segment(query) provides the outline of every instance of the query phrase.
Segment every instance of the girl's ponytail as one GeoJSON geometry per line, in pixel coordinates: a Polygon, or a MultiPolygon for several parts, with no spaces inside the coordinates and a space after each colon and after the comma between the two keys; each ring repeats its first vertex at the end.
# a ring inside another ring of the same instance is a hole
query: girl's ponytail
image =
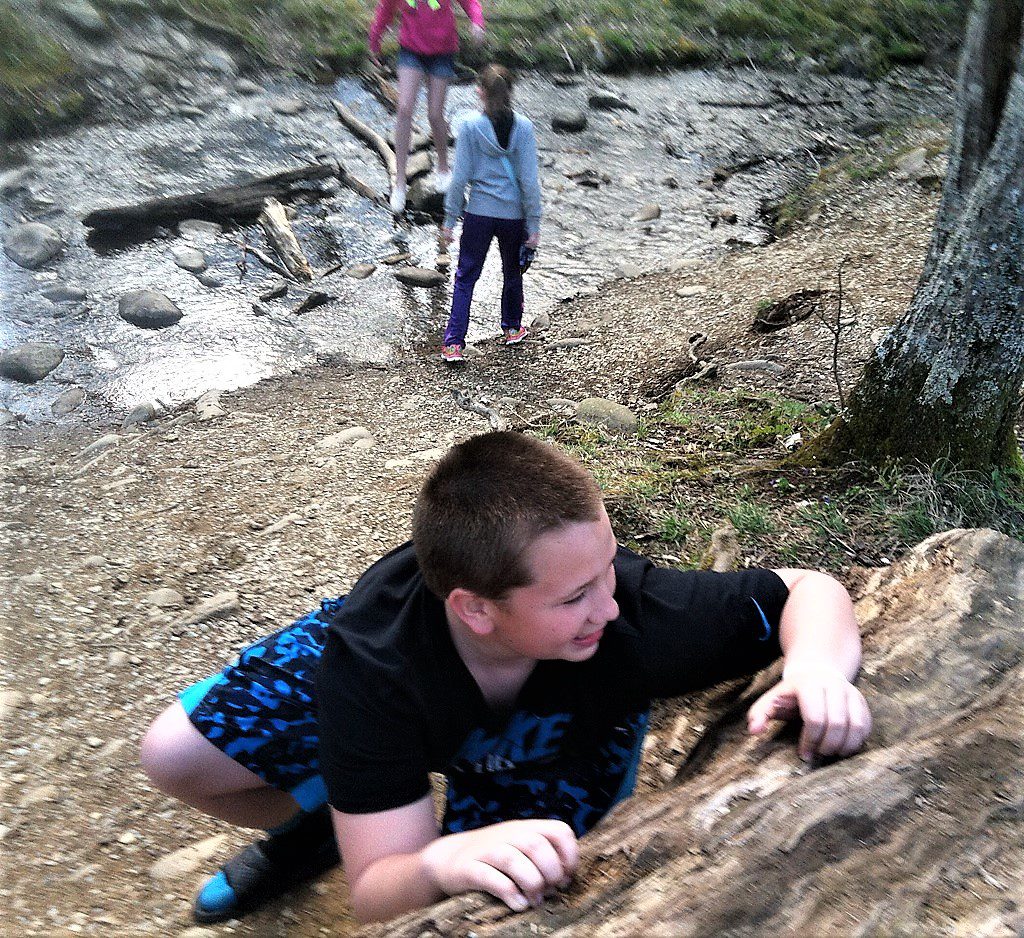
{"type": "Polygon", "coordinates": [[[500,65],[490,64],[481,69],[478,75],[477,80],[483,96],[484,110],[489,116],[496,117],[503,113],[511,110],[511,94],[514,81],[512,73],[506,68],[500,65]]]}

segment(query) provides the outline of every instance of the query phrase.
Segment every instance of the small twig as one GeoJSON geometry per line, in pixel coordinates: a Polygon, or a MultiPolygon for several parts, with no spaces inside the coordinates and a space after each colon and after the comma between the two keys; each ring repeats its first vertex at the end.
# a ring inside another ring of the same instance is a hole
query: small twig
{"type": "Polygon", "coordinates": [[[574,73],[577,71],[575,64],[571,57],[569,52],[565,44],[560,42],[559,44],[567,61],[569,65],[570,71],[574,73]]]}
{"type": "Polygon", "coordinates": [[[497,411],[472,398],[465,392],[458,389],[452,389],[451,393],[454,400],[459,408],[484,417],[488,420],[493,430],[502,431],[507,428],[507,422],[497,411]]]}
{"type": "Polygon", "coordinates": [[[242,246],[243,250],[243,256],[246,254],[251,254],[256,257],[269,269],[283,277],[293,282],[297,282],[288,270],[276,262],[259,249],[246,244],[243,240],[242,246]]]}
{"type": "Polygon", "coordinates": [[[247,241],[247,236],[245,232],[242,232],[242,242],[241,240],[242,254],[240,260],[236,264],[240,272],[240,282],[244,279],[248,268],[246,257],[247,241]]]}
{"type": "Polygon", "coordinates": [[[316,274],[315,279],[323,279],[333,274],[339,270],[347,266],[346,262],[338,262],[333,264],[332,264],[316,274]]]}

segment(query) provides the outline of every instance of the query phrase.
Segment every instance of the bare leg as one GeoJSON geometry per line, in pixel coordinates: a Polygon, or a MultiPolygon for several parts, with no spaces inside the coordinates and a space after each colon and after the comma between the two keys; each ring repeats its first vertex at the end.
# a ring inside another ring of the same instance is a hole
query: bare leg
{"type": "Polygon", "coordinates": [[[277,827],[297,814],[299,806],[291,795],[270,786],[256,775],[225,754],[210,742],[193,726],[180,702],[176,701],[153,722],[142,743],[141,758],[143,768],[155,786],[164,792],[208,814],[239,826],[266,829],[277,827]]]}
{"type": "Polygon", "coordinates": [[[412,120],[423,74],[419,69],[405,67],[399,67],[397,71],[398,83],[398,103],[395,128],[396,173],[395,186],[402,189],[406,186],[406,169],[410,145],[412,120]]]}
{"type": "Polygon", "coordinates": [[[449,126],[445,118],[445,105],[449,79],[443,77],[429,76],[427,86],[427,95],[428,117],[438,161],[438,172],[445,173],[449,171],[448,154],[448,148],[449,126]]]}

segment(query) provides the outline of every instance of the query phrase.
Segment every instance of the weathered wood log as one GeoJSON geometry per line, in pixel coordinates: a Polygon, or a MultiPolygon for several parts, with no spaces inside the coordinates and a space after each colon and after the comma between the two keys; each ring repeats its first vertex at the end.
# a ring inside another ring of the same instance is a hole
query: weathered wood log
{"type": "Polygon", "coordinates": [[[267,198],[259,220],[269,242],[283,262],[289,273],[297,280],[313,280],[313,271],[295,235],[282,204],[275,199],[267,198]]]}
{"type": "Polygon", "coordinates": [[[262,212],[264,200],[269,197],[286,200],[307,188],[307,183],[335,176],[337,169],[334,163],[318,163],[200,192],[155,199],[136,204],[94,210],[85,216],[82,223],[87,227],[98,231],[111,232],[129,229],[173,225],[186,219],[195,218],[230,224],[254,219],[262,212]]]}
{"type": "Polygon", "coordinates": [[[418,938],[425,936],[631,936],[957,934],[1015,935],[1024,927],[1024,668],[1024,545],[991,530],[958,531],[934,536],[892,566],[871,574],[856,605],[866,644],[861,686],[874,713],[875,728],[867,751],[847,760],[808,767],[797,759],[792,729],[780,729],[773,739],[751,739],[745,732],[744,710],[778,672],[762,673],[731,706],[720,704],[710,720],[700,713],[682,735],[696,740],[680,758],[678,773],[668,788],[625,801],[582,842],[582,864],[571,891],[541,908],[517,915],[476,893],[362,931],[367,936],[418,938]]]}

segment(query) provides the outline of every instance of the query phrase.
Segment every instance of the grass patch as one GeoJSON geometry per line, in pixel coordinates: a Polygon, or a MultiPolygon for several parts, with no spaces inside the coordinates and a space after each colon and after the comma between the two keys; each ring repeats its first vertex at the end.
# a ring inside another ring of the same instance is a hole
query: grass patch
{"type": "Polygon", "coordinates": [[[900,158],[919,147],[924,147],[928,161],[948,149],[948,139],[940,125],[934,121],[917,120],[905,125],[887,127],[879,136],[878,143],[855,148],[833,162],[823,166],[813,178],[791,190],[770,211],[773,231],[776,237],[783,237],[797,229],[819,210],[842,184],[848,181],[864,183],[878,179],[894,171],[900,158]],[[922,138],[909,143],[910,138],[922,138]]]}
{"type": "Polygon", "coordinates": [[[839,470],[784,468],[772,460],[783,455],[778,440],[799,430],[808,438],[825,426],[827,408],[775,395],[727,392],[704,388],[677,395],[646,418],[644,444],[557,419],[538,432],[569,451],[594,473],[603,490],[618,539],[656,560],[694,569],[702,564],[715,529],[728,522],[736,529],[745,566],[824,568],[840,574],[851,565],[874,565],[887,562],[934,533],[957,527],[989,527],[1024,540],[1024,484],[1015,477],[997,472],[989,475],[960,471],[944,461],[928,467],[877,470],[852,465],[839,470]]]}
{"type": "Polygon", "coordinates": [[[74,87],[75,63],[67,51],[37,28],[29,19],[7,2],[0,2],[0,136],[13,138],[36,131],[77,113],[83,105],[83,97],[74,87]]]}
{"type": "MultiPolygon", "coordinates": [[[[464,42],[461,58],[472,66],[493,58],[513,65],[547,69],[592,68],[614,70],[752,60],[769,65],[786,65],[807,54],[821,61],[821,67],[876,72],[893,65],[923,60],[932,49],[945,51],[960,39],[967,0],[691,0],[494,0],[485,6],[489,37],[483,50],[464,42]]],[[[373,0],[153,0],[150,9],[170,17],[182,16],[226,30],[259,54],[287,62],[293,48],[343,70],[357,66],[365,56],[366,34],[374,10],[373,0]]],[[[115,12],[124,5],[118,0],[96,0],[98,5],[115,12]]]]}

